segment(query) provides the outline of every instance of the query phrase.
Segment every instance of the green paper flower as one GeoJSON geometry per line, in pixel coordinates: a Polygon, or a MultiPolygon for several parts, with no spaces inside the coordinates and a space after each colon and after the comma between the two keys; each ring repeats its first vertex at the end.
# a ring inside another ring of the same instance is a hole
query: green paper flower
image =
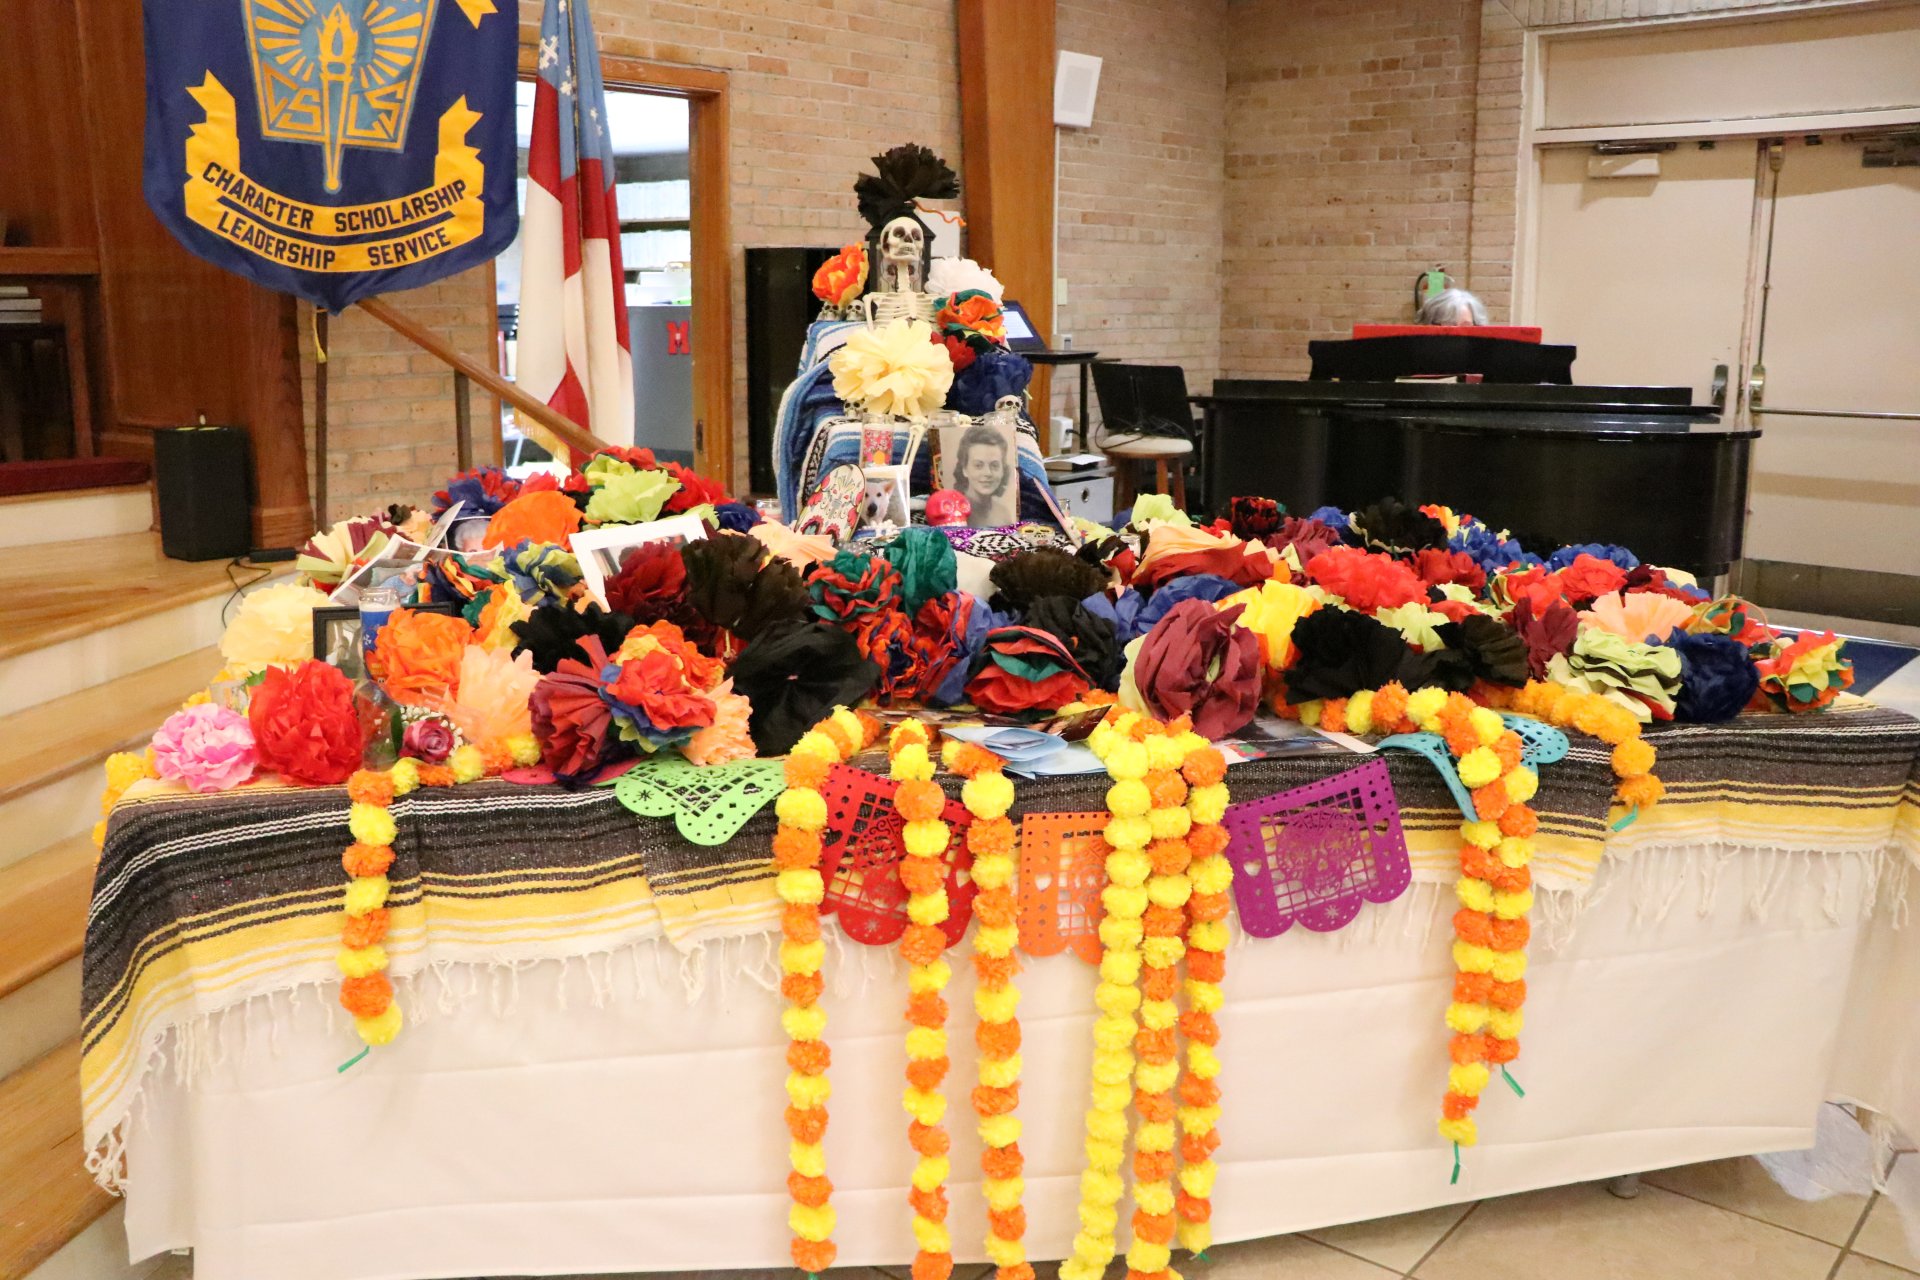
{"type": "Polygon", "coordinates": [[[610,474],[606,482],[595,490],[585,510],[585,518],[596,525],[645,523],[657,519],[663,505],[680,487],[679,482],[666,472],[657,470],[637,471],[628,468],[625,474],[610,474]]]}
{"type": "Polygon", "coordinates": [[[598,488],[617,476],[632,475],[636,469],[629,463],[611,455],[601,454],[594,456],[582,469],[582,473],[591,487],[598,488]]]}
{"type": "Polygon", "coordinates": [[[902,593],[909,613],[916,612],[925,601],[957,590],[957,557],[948,538],[936,529],[923,526],[912,526],[901,531],[899,537],[883,551],[883,556],[899,571],[902,581],[902,593]]]}

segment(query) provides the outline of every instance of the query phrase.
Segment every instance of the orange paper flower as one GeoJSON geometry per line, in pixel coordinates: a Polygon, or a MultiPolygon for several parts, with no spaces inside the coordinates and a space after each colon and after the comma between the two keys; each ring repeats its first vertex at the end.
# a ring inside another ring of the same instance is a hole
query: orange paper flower
{"type": "Polygon", "coordinates": [[[394,701],[408,706],[438,706],[454,696],[466,645],[472,640],[473,628],[460,617],[402,609],[396,610],[379,630],[373,656],[383,688],[394,701]]]}
{"type": "Polygon", "coordinates": [[[523,541],[565,546],[571,535],[581,528],[582,512],[569,496],[555,490],[545,490],[522,494],[510,501],[492,516],[483,539],[483,546],[489,548],[509,548],[523,541]]]}

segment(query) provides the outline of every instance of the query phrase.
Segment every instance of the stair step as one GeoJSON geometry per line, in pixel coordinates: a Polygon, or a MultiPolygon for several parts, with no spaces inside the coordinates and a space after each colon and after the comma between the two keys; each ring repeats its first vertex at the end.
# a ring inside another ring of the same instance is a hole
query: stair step
{"type": "Polygon", "coordinates": [[[96,487],[145,484],[152,471],[146,462],[130,458],[99,456],[90,458],[37,460],[9,463],[0,466],[0,494],[8,497],[77,490],[96,487]]]}
{"type": "Polygon", "coordinates": [[[72,836],[17,863],[0,868],[0,1000],[80,954],[97,856],[89,834],[72,836]]]}
{"type": "Polygon", "coordinates": [[[217,648],[207,647],[7,715],[0,739],[0,868],[72,834],[88,832],[101,815],[96,805],[105,781],[99,767],[113,751],[142,749],[160,723],[219,671],[223,662],[217,648]]]}
{"type": "Polygon", "coordinates": [[[42,545],[48,530],[83,532],[91,539],[146,532],[154,526],[152,491],[144,483],[56,492],[0,496],[0,548],[42,545]]]}
{"type": "Polygon", "coordinates": [[[0,1247],[0,1280],[21,1280],[110,1208],[115,1199],[100,1188],[85,1170],[80,1105],[79,1069],[80,1047],[75,1038],[0,1082],[0,1247]]]}
{"type": "MultiPolygon", "coordinates": [[[[32,556],[0,557],[0,597],[10,605],[0,616],[0,716],[91,687],[215,643],[223,630],[222,614],[238,587],[225,562],[179,562],[163,557],[156,533],[138,533],[74,542],[37,545],[32,556]]],[[[234,569],[240,586],[267,579],[257,570],[234,569]]]]}

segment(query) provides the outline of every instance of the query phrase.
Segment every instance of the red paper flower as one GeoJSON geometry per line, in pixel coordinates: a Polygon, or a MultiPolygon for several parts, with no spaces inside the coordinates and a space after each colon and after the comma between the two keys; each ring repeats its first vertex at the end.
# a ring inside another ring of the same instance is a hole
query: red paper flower
{"type": "Polygon", "coordinates": [[[723,486],[676,462],[668,462],[662,468],[681,484],[679,490],[668,497],[662,508],[663,514],[676,514],[685,512],[704,504],[716,506],[729,500],[729,496],[723,486]]]}
{"type": "Polygon", "coordinates": [[[946,348],[956,374],[972,365],[977,358],[977,352],[962,338],[941,333],[936,330],[931,335],[931,341],[946,348]]]}
{"type": "Polygon", "coordinates": [[[1576,557],[1572,564],[1554,575],[1563,594],[1570,602],[1577,604],[1621,589],[1626,581],[1626,571],[1610,561],[1584,553],[1576,557]]]}
{"type": "Polygon", "coordinates": [[[1032,628],[1007,626],[988,633],[982,663],[965,688],[966,696],[983,712],[1008,715],[1055,710],[1086,695],[1092,684],[1058,638],[1032,628]]]}
{"type": "Polygon", "coordinates": [[[713,723],[715,707],[711,698],[694,689],[680,663],[666,649],[654,649],[639,657],[621,664],[617,675],[607,687],[607,693],[617,701],[640,710],[654,729],[702,727],[713,723]]]}
{"type": "Polygon", "coordinates": [[[289,779],[323,785],[342,784],[360,765],[367,736],[349,679],[336,669],[318,660],[307,660],[292,668],[269,667],[250,698],[248,717],[262,763],[289,779]]]}
{"type": "Polygon", "coordinates": [[[1422,581],[1431,586],[1458,582],[1477,593],[1486,583],[1486,571],[1466,552],[1427,548],[1420,550],[1415,556],[1414,567],[1422,581]]]}
{"type": "Polygon", "coordinates": [[[667,542],[645,543],[627,552],[619,571],[605,583],[606,602],[613,611],[626,614],[639,623],[665,619],[684,625],[694,624],[698,620],[688,598],[685,567],[677,545],[667,542]]]}
{"type": "Polygon", "coordinates": [[[1427,598],[1426,584],[1405,564],[1384,555],[1368,553],[1355,548],[1340,547],[1321,552],[1305,564],[1305,571],[1310,581],[1339,596],[1353,609],[1369,614],[1381,608],[1390,608],[1427,598]]]}
{"type": "Polygon", "coordinates": [[[534,733],[541,746],[543,763],[561,778],[580,777],[599,765],[605,756],[612,722],[611,708],[600,696],[600,672],[610,661],[598,636],[584,636],[578,643],[590,660],[562,659],[553,673],[540,680],[529,700],[534,733]]]}

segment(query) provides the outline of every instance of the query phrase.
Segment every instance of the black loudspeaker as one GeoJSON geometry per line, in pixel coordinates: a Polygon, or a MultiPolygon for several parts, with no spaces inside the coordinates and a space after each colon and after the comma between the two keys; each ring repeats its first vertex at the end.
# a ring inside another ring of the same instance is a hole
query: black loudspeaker
{"type": "Polygon", "coordinates": [[[820,304],[811,291],[813,273],[840,250],[837,246],[817,248],[795,247],[751,247],[745,250],[749,461],[751,491],[762,495],[776,492],[776,465],[773,456],[773,435],[781,394],[794,379],[808,328],[819,312],[820,304]]]}
{"type": "Polygon", "coordinates": [[[162,546],[165,556],[190,562],[246,556],[251,548],[250,507],[251,470],[248,434],[243,429],[229,426],[198,426],[155,430],[155,476],[162,546]]]}

